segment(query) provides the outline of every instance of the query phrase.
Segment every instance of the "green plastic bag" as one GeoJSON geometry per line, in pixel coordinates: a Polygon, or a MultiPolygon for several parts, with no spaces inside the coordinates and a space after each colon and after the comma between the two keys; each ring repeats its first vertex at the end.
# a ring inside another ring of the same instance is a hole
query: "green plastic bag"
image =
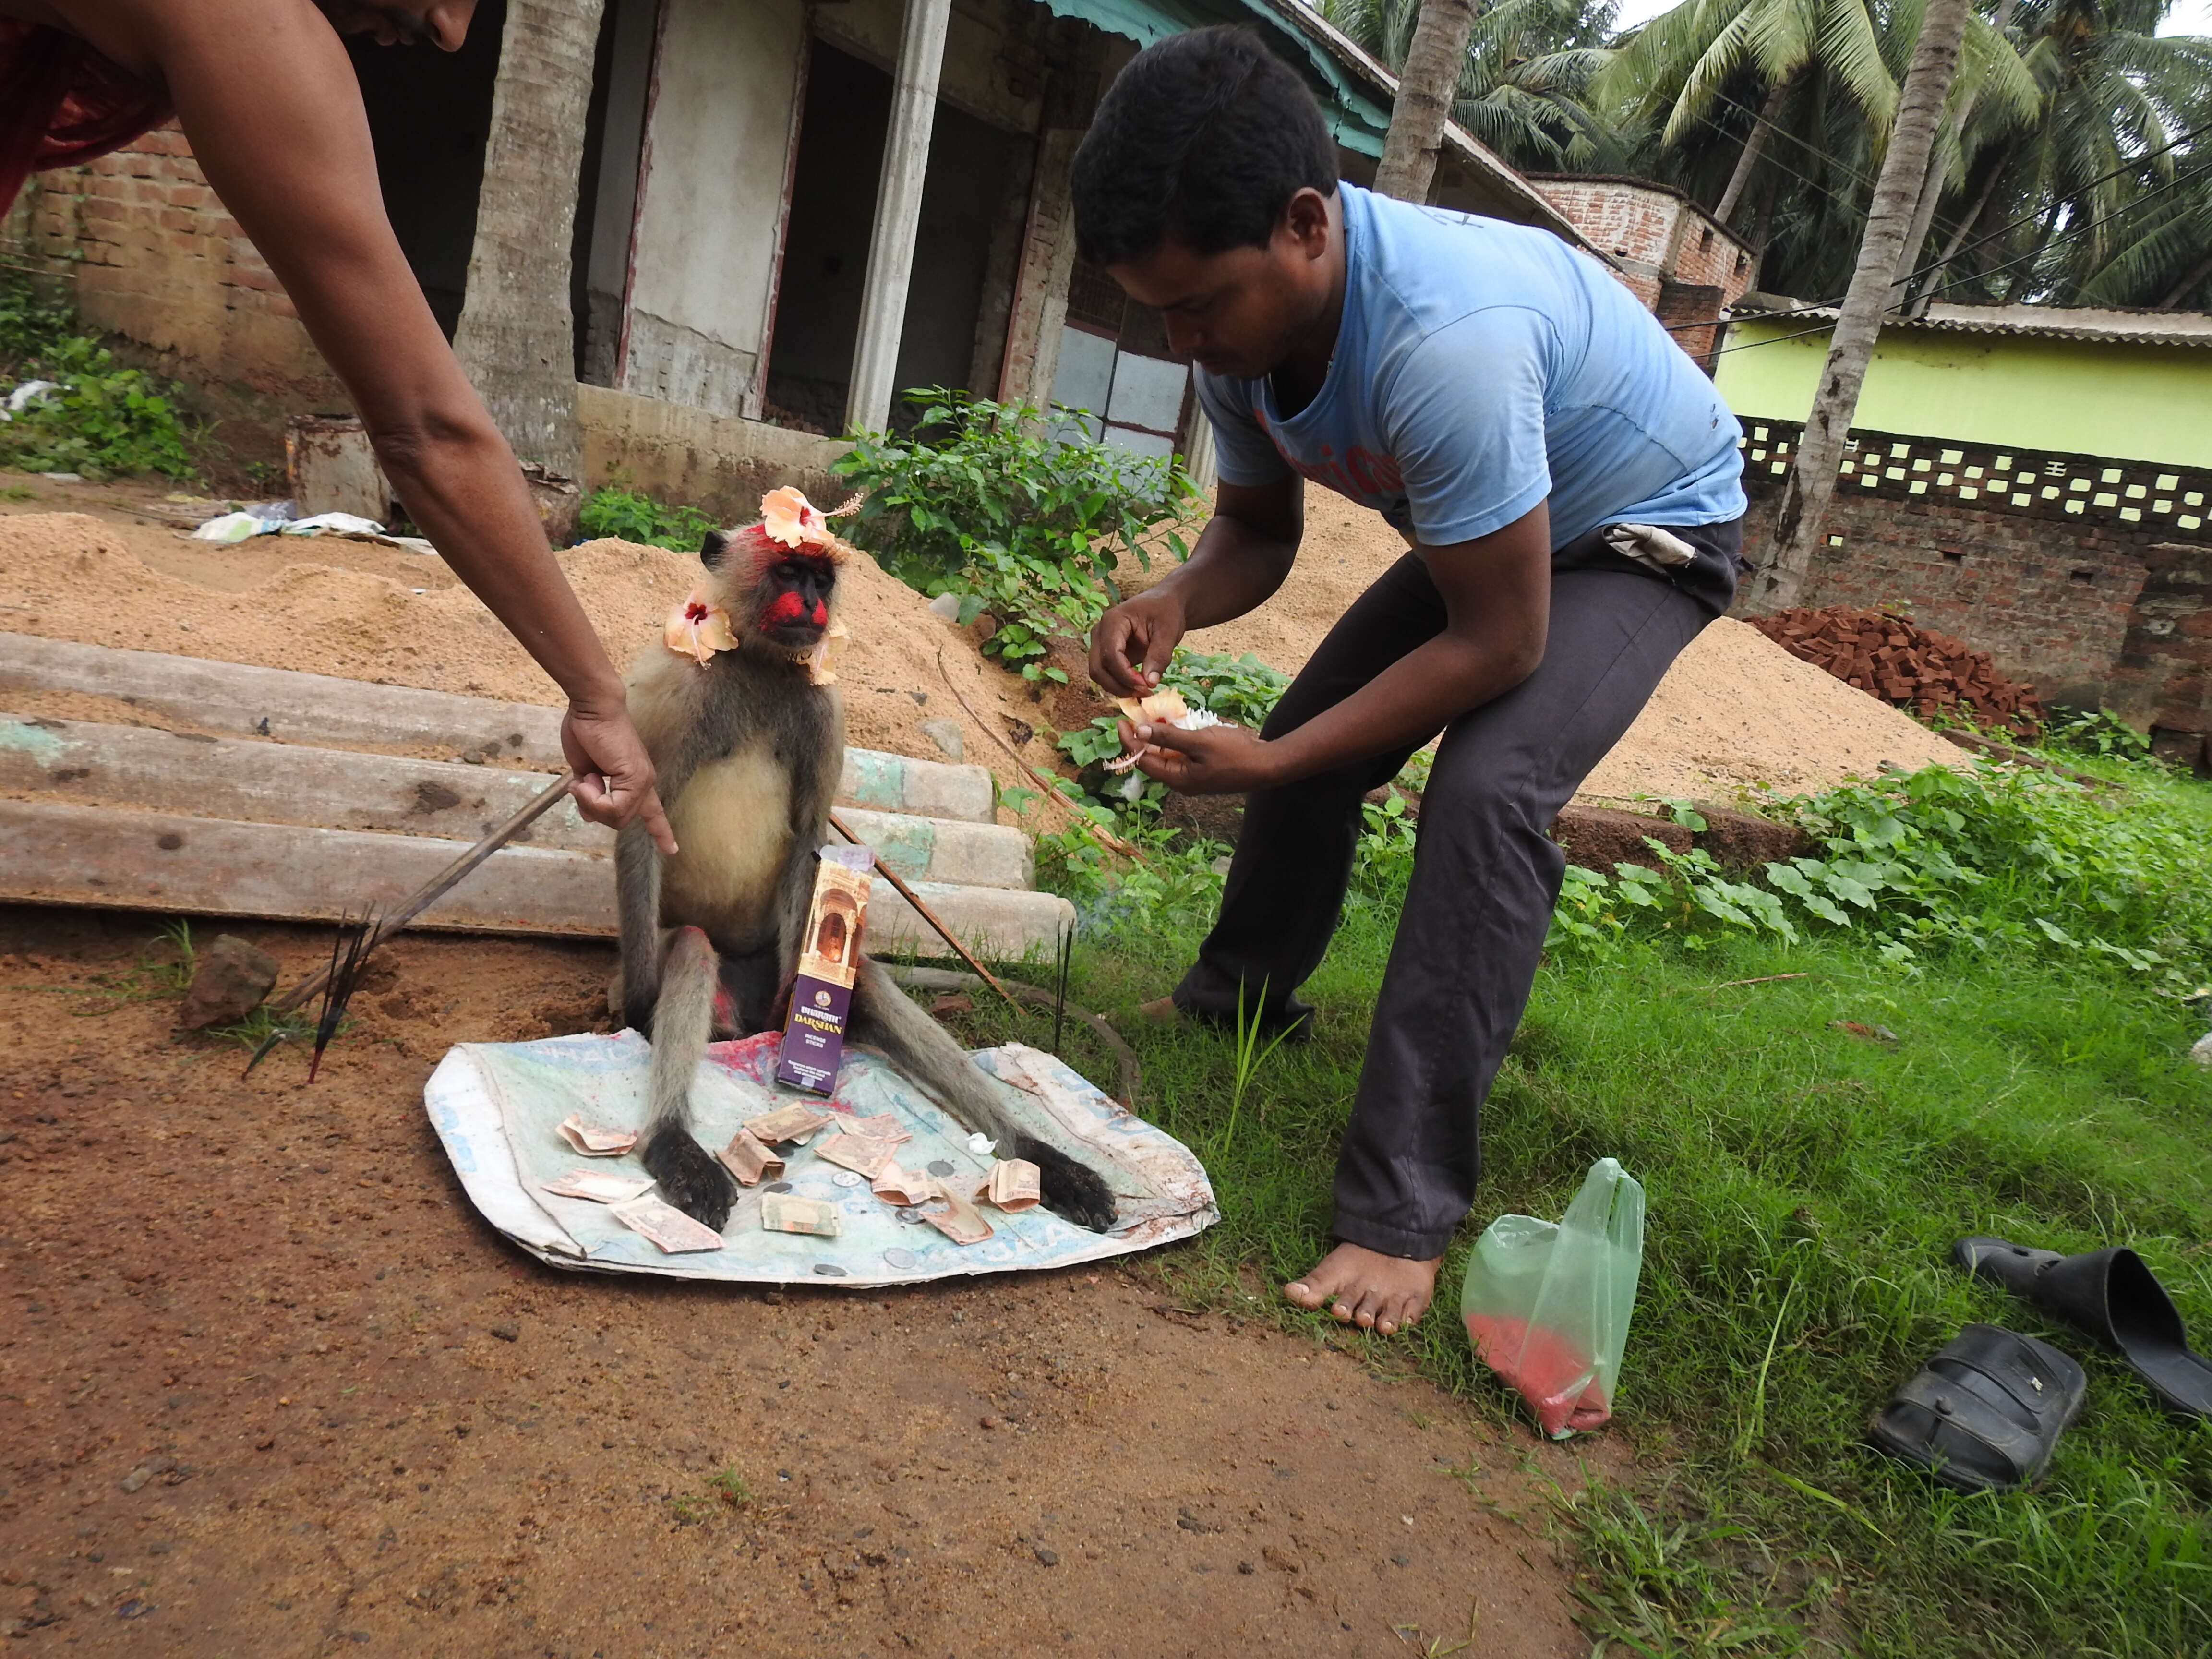
{"type": "Polygon", "coordinates": [[[1644,1191],[1609,1157],[1594,1164],[1565,1218],[1558,1224],[1516,1213],[1498,1216],[1478,1239],[1463,1281],[1462,1311],[1478,1357],[1524,1397],[1547,1433],[1558,1439],[1609,1420],[1640,1271],[1644,1212],[1644,1191]]]}

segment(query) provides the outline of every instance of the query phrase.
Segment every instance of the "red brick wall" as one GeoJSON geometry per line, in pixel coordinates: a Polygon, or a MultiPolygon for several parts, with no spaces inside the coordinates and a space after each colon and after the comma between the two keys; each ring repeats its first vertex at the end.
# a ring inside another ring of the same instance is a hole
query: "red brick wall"
{"type": "MultiPolygon", "coordinates": [[[[1803,603],[1892,607],[1990,652],[2002,672],[2033,684],[2047,700],[2108,706],[2141,726],[2202,733],[2212,725],[2212,472],[1861,431],[1842,471],[1803,603]]],[[[1764,559],[1772,506],[1799,429],[1793,422],[1747,422],[1746,483],[1753,500],[1744,550],[1755,562],[1764,559]]]]}
{"type": "Polygon", "coordinates": [[[1721,312],[1744,291],[1752,272],[1743,247],[1695,205],[1668,189],[1625,179],[1540,178],[1532,181],[1593,245],[1625,263],[1615,275],[1663,322],[1674,328],[1676,340],[1693,356],[1707,365],[1721,312]]]}
{"type": "Polygon", "coordinates": [[[343,396],[272,273],[210,188],[182,133],[172,125],[84,166],[35,175],[20,205],[0,226],[0,247],[73,283],[75,301],[88,321],[171,358],[170,371],[201,383],[225,383],[301,409],[343,407],[343,396]]]}
{"type": "Polygon", "coordinates": [[[1675,226],[1683,204],[1671,193],[1603,180],[1544,179],[1536,181],[1540,191],[1596,247],[1607,253],[1664,270],[1669,265],[1675,226]]]}
{"type": "Polygon", "coordinates": [[[1701,213],[1686,208],[1688,219],[1676,252],[1674,279],[1681,283],[1711,285],[1723,289],[1724,305],[1732,304],[1747,287],[1751,275],[1751,263],[1747,251],[1701,213]]]}

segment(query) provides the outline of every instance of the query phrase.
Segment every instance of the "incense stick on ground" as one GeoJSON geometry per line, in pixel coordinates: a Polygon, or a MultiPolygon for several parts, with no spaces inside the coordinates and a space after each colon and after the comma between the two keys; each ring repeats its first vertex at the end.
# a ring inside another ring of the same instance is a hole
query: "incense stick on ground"
{"type": "MultiPolygon", "coordinates": [[[[386,938],[405,927],[411,921],[563,798],[575,775],[568,770],[508,820],[497,826],[418,891],[386,915],[368,936],[359,953],[361,962],[386,938]]],[[[267,1005],[273,1013],[289,1012],[320,990],[331,976],[327,969],[267,1005]]]]}
{"type": "MultiPolygon", "coordinates": [[[[969,951],[906,882],[878,859],[876,868],[913,908],[976,974],[1012,1006],[1019,1006],[1001,983],[969,951]]],[[[828,816],[832,828],[847,841],[856,846],[866,845],[832,812],[828,816]]]]}

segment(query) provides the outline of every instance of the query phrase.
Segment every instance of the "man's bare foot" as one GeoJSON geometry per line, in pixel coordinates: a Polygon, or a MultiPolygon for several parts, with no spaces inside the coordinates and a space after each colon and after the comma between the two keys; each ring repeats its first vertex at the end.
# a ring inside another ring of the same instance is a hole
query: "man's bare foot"
{"type": "Polygon", "coordinates": [[[1339,1243],[1307,1276],[1284,1285],[1284,1294],[1297,1305],[1311,1310],[1327,1309],[1336,1317],[1388,1336],[1417,1321],[1430,1304],[1442,1258],[1415,1260],[1392,1256],[1350,1243],[1339,1243]]]}

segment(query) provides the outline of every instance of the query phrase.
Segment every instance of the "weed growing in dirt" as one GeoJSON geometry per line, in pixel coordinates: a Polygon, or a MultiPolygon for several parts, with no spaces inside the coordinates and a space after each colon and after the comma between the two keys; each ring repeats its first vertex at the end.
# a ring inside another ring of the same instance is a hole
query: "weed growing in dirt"
{"type": "Polygon", "coordinates": [[[129,1005],[182,997],[189,988],[197,960],[189,920],[179,918],[168,922],[128,966],[94,976],[90,986],[51,988],[71,995],[89,999],[71,1011],[79,1017],[97,1017],[129,1005]]]}
{"type": "MultiPolygon", "coordinates": [[[[1123,548],[1147,564],[1146,533],[1189,518],[1200,493],[1171,459],[1146,458],[1082,436],[1072,418],[1049,422],[1034,406],[995,403],[940,387],[903,394],[919,416],[908,434],[861,433],[831,471],[869,494],[849,534],[890,573],[925,594],[959,594],[963,624],[987,611],[1000,623],[983,649],[1028,678],[1066,681],[1066,671],[1042,662],[1050,634],[1083,634],[1117,595],[1111,572],[1123,548]]],[[[1178,531],[1170,528],[1165,540],[1178,560],[1188,551],[1178,531]]]]}
{"type": "Polygon", "coordinates": [[[123,367],[99,340],[82,332],[70,309],[40,299],[27,283],[0,284],[0,381],[50,380],[56,386],[0,424],[0,464],[32,471],[73,471],[92,477],[153,471],[178,481],[196,478],[199,471],[189,450],[198,429],[179,410],[175,391],[138,369],[123,367]]]}
{"type": "Polygon", "coordinates": [[[666,507],[649,495],[617,483],[596,490],[580,507],[578,516],[580,532],[585,538],[609,538],[696,555],[707,533],[719,526],[714,518],[697,508],[687,506],[666,507]]]}
{"type": "MultiPolygon", "coordinates": [[[[1304,993],[1320,1011],[1314,1041],[1283,1050],[1237,1095],[1236,1045],[1226,1034],[1124,1024],[1145,1064],[1142,1110],[1208,1157],[1223,1221],[1156,1263],[1181,1303],[1272,1315],[1392,1368],[1415,1367],[1498,1423],[1520,1421],[1518,1405],[1474,1359],[1451,1306],[1474,1236],[1500,1212],[1559,1216],[1595,1158],[1619,1157],[1650,1193],[1646,1264],[1613,1433],[1637,1449],[1641,1477],[1555,1497],[1555,1520],[1579,1545],[1586,1623],[1609,1654],[1854,1652],[1932,1659],[1996,1652],[2212,1655],[2212,1435],[2163,1417],[2130,1373],[2079,1334],[1948,1266],[1952,1240],[1980,1232],[2069,1252],[2125,1243],[2145,1255],[2202,1345],[2212,1334],[2212,1074],[2184,1057],[2200,1030],[2155,970],[1997,924],[2043,915],[2069,934],[2203,962],[2195,856],[2212,823],[2212,788],[2142,765],[2096,760],[2129,793],[2063,795],[1965,771],[1963,792],[1914,798],[1891,780],[1879,806],[1984,879],[1952,884],[1966,925],[1909,934],[1910,960],[1880,949],[1899,917],[1946,913],[1905,892],[1847,927],[1627,926],[1602,951],[1554,950],[1486,1109],[1479,1206],[1446,1256],[1437,1309],[1403,1339],[1370,1340],[1283,1304],[1273,1291],[1326,1249],[1330,1178],[1402,889],[1389,862],[1365,861],[1328,958],[1304,993]],[[1950,1493],[1863,1443],[1871,1413],[1968,1320],[1998,1322],[2056,1343],[2090,1370],[2090,1401],[2038,1492],[1978,1498],[1950,1493]],[[1890,1029],[1894,1043],[1855,1036],[1844,1022],[1890,1029]]],[[[1120,912],[1091,896],[1072,995],[1109,1012],[1159,994],[1186,966],[1211,914],[1187,900],[1120,912]]]]}
{"type": "MultiPolygon", "coordinates": [[[[1772,815],[1797,823],[1817,843],[1815,854],[1765,864],[1763,878],[1731,878],[1702,850],[1676,853],[1650,841],[1659,870],[1622,863],[1610,874],[1576,868],[1568,872],[1550,943],[1553,949],[1604,955],[1632,933],[1671,932],[1694,950],[1729,930],[1795,939],[1831,929],[1859,933],[1886,958],[1905,963],[1948,947],[2100,956],[2172,987],[2200,974],[2212,952],[2212,822],[2199,789],[2154,765],[2125,766],[2125,787],[2095,791],[2031,768],[1965,762],[1768,804],[1772,815]]],[[[1694,811],[1676,805],[1674,814],[1696,830],[1705,826],[1694,811]]]]}
{"type": "Polygon", "coordinates": [[[723,1503],[732,1508],[743,1508],[752,1503],[753,1496],[748,1482],[734,1466],[726,1466],[709,1479],[708,1484],[723,1503]]]}
{"type": "Polygon", "coordinates": [[[245,1047],[258,1060],[280,1043],[311,1041],[315,1035],[316,1021],[302,1009],[276,1013],[265,1002],[251,1011],[244,1019],[231,1024],[207,1029],[207,1035],[245,1047]]]}

